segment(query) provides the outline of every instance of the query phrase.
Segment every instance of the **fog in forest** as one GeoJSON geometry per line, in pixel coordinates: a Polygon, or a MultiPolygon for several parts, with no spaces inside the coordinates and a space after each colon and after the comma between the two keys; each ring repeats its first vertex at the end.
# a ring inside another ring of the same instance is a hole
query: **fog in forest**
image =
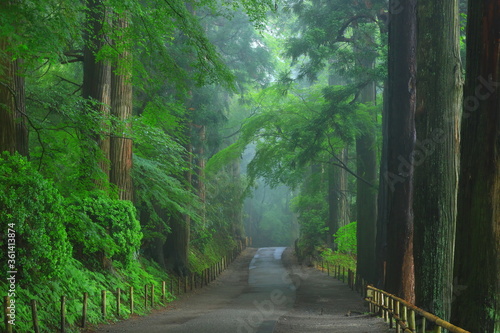
{"type": "MultiPolygon", "coordinates": [[[[266,183],[264,179],[257,179],[249,195],[245,198],[243,216],[245,229],[247,236],[252,237],[253,246],[258,247],[285,246],[292,246],[299,235],[299,227],[296,216],[292,211],[291,203],[295,193],[291,189],[284,185],[278,185],[272,187],[266,183]]],[[[248,145],[242,155],[241,166],[242,173],[246,173],[247,165],[253,157],[255,153],[255,145],[248,145]]]]}

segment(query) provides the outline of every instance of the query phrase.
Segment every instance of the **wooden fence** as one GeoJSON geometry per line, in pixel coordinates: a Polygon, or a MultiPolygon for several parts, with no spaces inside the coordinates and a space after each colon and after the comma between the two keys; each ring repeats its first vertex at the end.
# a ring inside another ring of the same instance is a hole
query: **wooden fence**
{"type": "Polygon", "coordinates": [[[327,261],[321,261],[314,262],[315,268],[322,271],[335,278],[343,282],[348,284],[349,288],[354,291],[358,292],[364,297],[366,296],[365,292],[366,290],[367,282],[360,276],[356,274],[356,271],[354,271],[341,265],[332,265],[327,261]]]}
{"type": "Polygon", "coordinates": [[[320,261],[313,264],[316,268],[348,284],[351,289],[361,293],[369,305],[369,311],[380,316],[389,324],[390,328],[395,328],[397,333],[403,332],[408,333],[425,333],[430,331],[427,330],[427,322],[431,322],[436,326],[433,332],[440,333],[445,329],[452,333],[471,333],[446,321],[411,304],[400,298],[367,284],[365,280],[356,274],[356,272],[339,265],[330,266],[329,262],[320,261]]]}
{"type": "MultiPolygon", "coordinates": [[[[152,308],[157,305],[165,305],[167,302],[167,290],[172,295],[178,295],[206,286],[218,277],[251,242],[249,238],[239,241],[236,248],[217,262],[200,272],[181,277],[177,277],[166,281],[161,281],[161,290],[156,292],[154,284],[146,284],[142,290],[136,290],[132,285],[126,291],[119,288],[112,291],[102,290],[99,295],[90,295],[86,292],[82,295],[80,300],[68,299],[67,296],[61,296],[58,307],[60,310],[58,315],[59,319],[59,332],[64,333],[68,327],[67,318],[67,303],[70,301],[81,301],[82,306],[79,326],[86,329],[89,311],[88,307],[90,298],[99,298],[99,311],[103,320],[110,319],[110,315],[119,318],[123,318],[123,314],[127,313],[134,314],[136,309],[137,302],[142,302],[145,311],[152,308]],[[114,299],[111,303],[108,296],[114,297],[114,299]],[[123,309],[127,306],[127,310],[123,309]]],[[[40,333],[40,326],[37,312],[44,308],[35,300],[31,300],[29,304],[31,308],[33,333],[40,333]]],[[[4,312],[4,324],[5,332],[9,333],[13,333],[13,326],[9,323],[7,314],[10,303],[9,297],[4,296],[3,304],[4,312]]]]}
{"type": "Polygon", "coordinates": [[[411,304],[400,298],[372,286],[367,286],[366,298],[365,299],[369,304],[370,312],[378,314],[390,325],[390,329],[396,326],[396,332],[422,333],[426,332],[427,321],[433,323],[436,327],[434,332],[441,333],[443,328],[453,333],[470,333],[470,332],[453,325],[446,321],[411,304]]]}

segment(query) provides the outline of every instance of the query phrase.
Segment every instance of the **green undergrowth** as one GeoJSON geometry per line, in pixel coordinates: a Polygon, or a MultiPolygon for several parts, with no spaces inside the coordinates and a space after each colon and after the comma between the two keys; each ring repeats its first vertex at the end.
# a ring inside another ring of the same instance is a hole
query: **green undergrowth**
{"type": "Polygon", "coordinates": [[[325,249],[318,249],[321,258],[325,264],[328,263],[330,267],[333,267],[339,265],[354,272],[356,271],[356,258],[352,255],[340,253],[331,249],[327,248],[325,249]]]}
{"type": "Polygon", "coordinates": [[[339,265],[354,272],[356,271],[357,239],[356,241],[357,222],[352,222],[342,227],[334,234],[335,242],[337,249],[335,251],[330,248],[324,247],[317,247],[316,250],[322,260],[326,263],[326,262],[331,266],[335,266],[339,265]]]}
{"type": "MultiPolygon", "coordinates": [[[[154,262],[149,260],[142,255],[143,234],[136,209],[131,202],[119,200],[112,194],[93,189],[78,189],[64,197],[52,181],[45,177],[23,156],[0,154],[0,248],[3,255],[0,265],[3,272],[14,271],[12,280],[0,279],[0,296],[9,296],[11,300],[11,309],[14,332],[33,332],[31,301],[35,299],[40,332],[59,332],[61,313],[61,296],[66,297],[66,332],[77,332],[81,324],[84,293],[88,293],[87,312],[87,324],[92,325],[106,321],[113,321],[130,316],[130,286],[134,291],[134,314],[143,315],[151,310],[144,303],[145,285],[147,285],[149,298],[152,284],[155,291],[155,306],[160,306],[162,281],[166,281],[166,303],[174,298],[168,291],[178,278],[164,271],[154,262]],[[101,310],[102,290],[106,291],[107,316],[103,318],[101,310]],[[121,307],[119,315],[116,314],[117,302],[117,288],[121,291],[121,307]]],[[[191,246],[189,271],[198,273],[219,261],[235,244],[228,233],[207,238],[196,246],[191,246]]]]}
{"type": "Polygon", "coordinates": [[[224,237],[214,236],[211,240],[199,248],[195,247],[191,247],[189,257],[190,271],[198,273],[216,263],[219,262],[224,255],[229,255],[228,248],[234,248],[236,245],[233,239],[229,237],[224,237]]]}
{"type": "MultiPolygon", "coordinates": [[[[157,265],[145,259],[137,260],[123,269],[118,262],[111,270],[98,272],[91,271],[78,261],[71,258],[59,278],[27,285],[20,283],[16,287],[14,296],[16,308],[14,332],[33,332],[31,306],[31,300],[36,300],[38,318],[41,332],[55,332],[59,330],[60,319],[61,296],[66,296],[66,312],[67,332],[78,332],[82,319],[83,293],[88,293],[88,307],[87,324],[94,325],[106,321],[113,321],[131,316],[129,292],[131,285],[134,289],[134,313],[141,315],[148,313],[150,309],[144,307],[144,286],[154,284],[155,288],[155,303],[158,307],[160,301],[161,281],[169,281],[169,276],[160,270],[157,265]],[[101,311],[101,296],[102,290],[106,290],[107,317],[103,318],[101,311]],[[121,304],[120,316],[116,317],[116,291],[118,287],[121,291],[121,304]]],[[[0,286],[0,290],[8,290],[7,285],[2,282],[0,286]]],[[[167,292],[167,302],[174,298],[167,292]]]]}

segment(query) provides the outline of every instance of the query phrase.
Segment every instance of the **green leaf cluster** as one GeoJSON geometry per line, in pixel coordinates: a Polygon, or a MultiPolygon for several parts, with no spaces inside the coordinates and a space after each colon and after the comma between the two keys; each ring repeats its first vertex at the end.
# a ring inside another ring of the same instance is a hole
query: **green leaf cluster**
{"type": "Polygon", "coordinates": [[[74,198],[68,207],[71,217],[67,225],[68,237],[73,245],[75,258],[86,262],[94,268],[102,267],[104,260],[118,261],[126,265],[130,264],[136,257],[140,248],[142,236],[140,223],[136,218],[136,211],[131,202],[108,198],[102,193],[96,192],[81,198],[74,198]]]}
{"type": "MultiPolygon", "coordinates": [[[[64,208],[64,200],[52,182],[43,178],[26,159],[18,155],[3,153],[0,157],[0,218],[3,230],[0,245],[4,252],[7,248],[7,229],[13,230],[15,242],[15,258],[20,280],[23,285],[54,278],[59,276],[70,257],[72,248],[65,228],[71,217],[64,208]]],[[[13,269],[6,269],[6,259],[2,264],[5,272],[13,269]]]]}
{"type": "Polygon", "coordinates": [[[357,227],[357,222],[352,222],[342,227],[334,234],[335,240],[335,244],[336,242],[338,248],[338,252],[354,256],[356,256],[357,252],[357,239],[356,235],[357,227]]]}

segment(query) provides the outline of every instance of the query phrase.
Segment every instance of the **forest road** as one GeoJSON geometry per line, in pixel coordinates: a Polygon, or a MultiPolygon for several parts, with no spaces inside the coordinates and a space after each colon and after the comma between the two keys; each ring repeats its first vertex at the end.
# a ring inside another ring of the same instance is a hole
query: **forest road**
{"type": "Polygon", "coordinates": [[[384,321],[367,313],[367,305],[359,294],[353,291],[344,283],[314,268],[299,264],[291,248],[248,248],[213,282],[208,286],[183,295],[166,308],[154,311],[151,315],[134,318],[114,324],[100,326],[98,332],[119,333],[123,332],[170,333],[317,333],[386,333],[393,332],[384,321]]]}
{"type": "Polygon", "coordinates": [[[159,310],[148,316],[142,317],[136,317],[119,323],[100,326],[96,332],[138,332],[157,333],[161,332],[184,333],[272,333],[279,318],[292,308],[295,302],[295,287],[281,259],[286,248],[282,247],[253,249],[249,247],[209,286],[184,295],[180,299],[173,302],[165,309],[159,310]]]}

